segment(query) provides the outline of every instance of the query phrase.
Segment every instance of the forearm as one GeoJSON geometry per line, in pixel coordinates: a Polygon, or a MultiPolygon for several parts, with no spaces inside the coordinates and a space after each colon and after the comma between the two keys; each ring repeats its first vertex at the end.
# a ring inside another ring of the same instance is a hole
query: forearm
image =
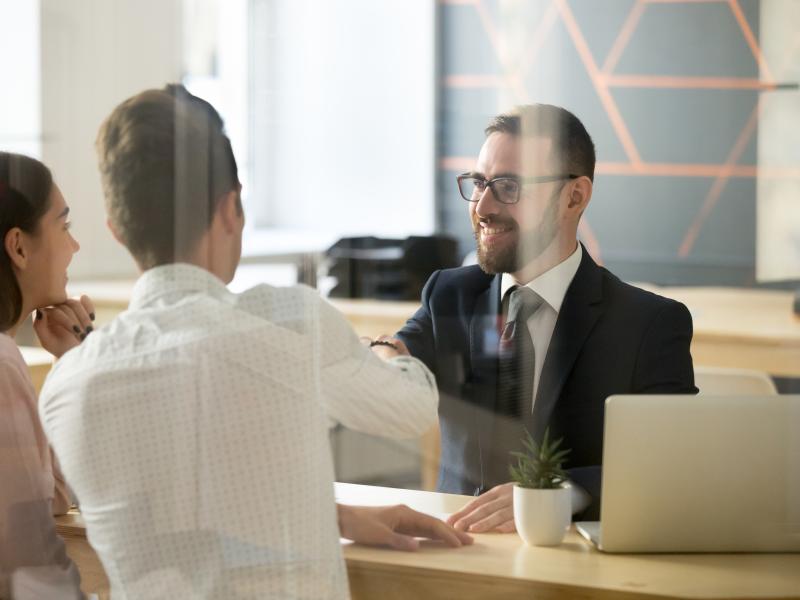
{"type": "Polygon", "coordinates": [[[329,415],[332,419],[350,428],[368,433],[398,438],[418,436],[426,432],[437,415],[438,393],[434,377],[421,362],[410,357],[396,357],[385,363],[373,356],[364,356],[357,367],[350,360],[329,368],[323,379],[322,385],[326,393],[329,415]],[[342,380],[341,373],[352,370],[351,374],[342,380]]]}

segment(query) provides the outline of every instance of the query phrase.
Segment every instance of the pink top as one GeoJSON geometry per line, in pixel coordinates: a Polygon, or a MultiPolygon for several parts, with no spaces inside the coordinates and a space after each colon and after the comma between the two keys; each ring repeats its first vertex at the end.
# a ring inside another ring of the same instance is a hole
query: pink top
{"type": "Polygon", "coordinates": [[[66,482],[57,465],[39,419],[36,394],[25,361],[11,337],[3,333],[0,337],[0,598],[12,596],[12,589],[19,590],[13,597],[23,597],[23,587],[31,591],[32,584],[41,592],[45,590],[37,582],[31,583],[31,573],[42,573],[49,570],[45,578],[57,586],[72,583],[77,584],[77,570],[65,553],[63,540],[57,536],[52,515],[64,514],[70,509],[71,501],[66,482]]]}

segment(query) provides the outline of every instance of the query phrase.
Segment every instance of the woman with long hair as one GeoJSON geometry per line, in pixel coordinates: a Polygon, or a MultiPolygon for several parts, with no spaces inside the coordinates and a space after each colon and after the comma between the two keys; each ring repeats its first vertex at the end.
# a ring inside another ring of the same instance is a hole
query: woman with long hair
{"type": "Polygon", "coordinates": [[[46,439],[38,414],[36,393],[25,362],[13,339],[25,319],[34,312],[34,329],[43,347],[58,358],[81,342],[92,330],[94,308],[88,298],[68,299],[66,292],[66,269],[79,246],[69,232],[68,207],[48,168],[39,161],[23,155],[0,152],[0,240],[4,241],[0,254],[0,599],[53,598],[81,598],[78,570],[66,554],[63,540],[57,535],[53,515],[65,514],[71,506],[69,490],[46,439]]]}

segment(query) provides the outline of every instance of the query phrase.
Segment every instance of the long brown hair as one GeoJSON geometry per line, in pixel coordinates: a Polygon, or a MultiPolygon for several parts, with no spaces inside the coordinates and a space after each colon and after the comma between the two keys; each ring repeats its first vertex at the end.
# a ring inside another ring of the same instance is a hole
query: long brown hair
{"type": "Polygon", "coordinates": [[[38,160],[22,155],[4,152],[0,152],[0,239],[4,245],[0,253],[0,332],[4,332],[12,328],[20,319],[23,306],[22,292],[13,269],[12,261],[5,249],[5,240],[9,231],[14,228],[19,228],[30,235],[37,235],[41,219],[49,209],[53,180],[50,170],[38,160]]]}

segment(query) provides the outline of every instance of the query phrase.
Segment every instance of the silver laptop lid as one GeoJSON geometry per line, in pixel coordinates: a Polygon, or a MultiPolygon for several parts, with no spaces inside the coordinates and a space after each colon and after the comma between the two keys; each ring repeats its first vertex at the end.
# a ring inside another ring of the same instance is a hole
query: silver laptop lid
{"type": "Polygon", "coordinates": [[[800,551],[800,396],[639,396],[612,396],[606,401],[601,519],[602,524],[601,549],[610,552],[743,552],[800,551]]]}

